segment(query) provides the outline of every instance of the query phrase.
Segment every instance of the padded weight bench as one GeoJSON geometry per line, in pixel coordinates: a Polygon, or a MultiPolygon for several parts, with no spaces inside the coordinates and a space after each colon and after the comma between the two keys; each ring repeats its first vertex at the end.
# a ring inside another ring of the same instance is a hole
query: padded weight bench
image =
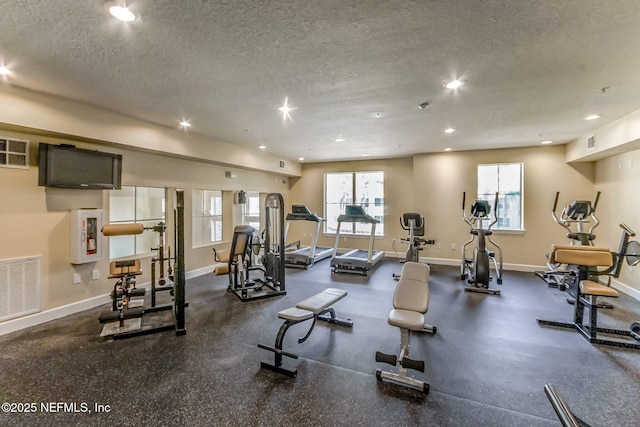
{"type": "Polygon", "coordinates": [[[328,288],[323,291],[300,302],[296,306],[283,310],[278,313],[278,318],[285,319],[279,330],[276,338],[274,347],[258,344],[258,347],[270,351],[274,353],[274,363],[270,364],[265,362],[261,362],[261,367],[283,374],[293,377],[297,376],[297,369],[291,370],[282,367],[282,357],[285,356],[295,359],[299,356],[283,350],[282,347],[285,334],[290,327],[309,319],[313,319],[310,328],[303,337],[298,339],[298,343],[303,343],[309,338],[317,320],[319,320],[344,326],[352,327],[353,323],[350,319],[341,319],[336,317],[335,310],[330,306],[339,301],[347,295],[347,291],[335,288],[328,288]]]}
{"type": "Polygon", "coordinates": [[[119,322],[115,325],[108,325],[104,327],[101,336],[106,336],[111,334],[115,331],[135,330],[140,328],[141,323],[141,319],[144,313],[144,309],[142,305],[142,300],[139,300],[140,304],[136,306],[132,303],[132,298],[143,298],[145,295],[145,289],[135,287],[135,276],[142,274],[139,258],[134,260],[114,261],[110,261],[110,270],[109,279],[118,279],[111,293],[112,303],[112,310],[103,312],[98,319],[101,324],[109,324],[113,322],[119,322]],[[120,305],[117,303],[121,301],[120,305]]]}
{"type": "Polygon", "coordinates": [[[607,339],[599,337],[599,333],[636,338],[630,330],[622,330],[597,327],[597,321],[598,305],[597,300],[598,296],[615,298],[619,297],[617,290],[589,279],[589,268],[596,267],[609,267],[614,263],[613,255],[606,247],[598,250],[585,250],[568,247],[553,248],[552,255],[558,263],[577,265],[579,269],[579,283],[576,295],[573,322],[571,323],[540,319],[536,319],[540,325],[546,325],[578,330],[590,343],[636,349],[640,349],[640,342],[634,339],[634,342],[616,339],[607,339]],[[590,313],[588,325],[584,323],[584,311],[585,307],[589,308],[590,313]]]}
{"type": "Polygon", "coordinates": [[[437,330],[436,326],[425,324],[424,316],[428,310],[429,300],[429,286],[428,281],[430,270],[428,265],[415,262],[406,262],[403,267],[401,275],[394,293],[393,302],[394,309],[389,313],[388,324],[400,328],[401,336],[400,352],[399,356],[376,352],[375,357],[376,362],[383,362],[394,366],[399,365],[398,373],[383,371],[379,369],[375,372],[378,381],[386,380],[395,384],[416,389],[426,394],[429,392],[429,383],[407,376],[407,370],[412,369],[423,373],[425,365],[423,361],[409,359],[409,347],[412,332],[427,332],[435,334],[437,330]]]}

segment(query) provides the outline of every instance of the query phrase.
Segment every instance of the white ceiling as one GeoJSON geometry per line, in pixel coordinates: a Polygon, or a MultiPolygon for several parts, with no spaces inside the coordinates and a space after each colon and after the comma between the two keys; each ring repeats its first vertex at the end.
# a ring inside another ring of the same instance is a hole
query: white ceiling
{"type": "Polygon", "coordinates": [[[172,128],[184,117],[193,123],[189,131],[255,149],[263,143],[268,151],[287,159],[314,161],[387,157],[438,151],[448,147],[458,150],[536,145],[546,139],[562,144],[640,108],[640,0],[323,0],[129,0],[126,5],[140,16],[135,23],[123,23],[108,15],[100,0],[8,0],[0,2],[0,61],[14,71],[4,83],[82,101],[172,128]],[[457,92],[445,89],[442,84],[455,77],[467,81],[457,92]],[[287,98],[293,109],[287,121],[277,109],[287,98]],[[596,112],[602,118],[586,122],[582,117],[596,112]],[[449,136],[442,131],[451,125],[457,130],[449,136]],[[431,105],[423,111],[416,106],[426,101],[431,105]],[[332,141],[340,135],[345,142],[332,141]]]}

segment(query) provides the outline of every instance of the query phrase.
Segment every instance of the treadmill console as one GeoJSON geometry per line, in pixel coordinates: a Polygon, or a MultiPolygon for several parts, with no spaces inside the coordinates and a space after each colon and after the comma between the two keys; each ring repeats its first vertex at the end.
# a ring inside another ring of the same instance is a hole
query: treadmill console
{"type": "Polygon", "coordinates": [[[309,215],[313,214],[311,212],[306,205],[293,205],[292,208],[292,213],[295,214],[309,215]]]}
{"type": "Polygon", "coordinates": [[[345,215],[350,216],[367,216],[367,215],[363,207],[359,205],[347,205],[345,208],[345,215]]]}

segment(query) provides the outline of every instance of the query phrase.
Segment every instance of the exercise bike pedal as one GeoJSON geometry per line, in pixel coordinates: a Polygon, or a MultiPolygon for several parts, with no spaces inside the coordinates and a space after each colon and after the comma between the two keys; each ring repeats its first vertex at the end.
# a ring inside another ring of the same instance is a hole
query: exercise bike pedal
{"type": "Polygon", "coordinates": [[[415,370],[420,372],[424,372],[425,366],[425,365],[424,361],[413,360],[406,357],[404,357],[401,361],[400,365],[404,368],[409,369],[415,370]]]}
{"type": "Polygon", "coordinates": [[[380,362],[389,364],[395,366],[397,363],[397,356],[383,353],[377,351],[375,355],[375,358],[376,362],[380,362]]]}

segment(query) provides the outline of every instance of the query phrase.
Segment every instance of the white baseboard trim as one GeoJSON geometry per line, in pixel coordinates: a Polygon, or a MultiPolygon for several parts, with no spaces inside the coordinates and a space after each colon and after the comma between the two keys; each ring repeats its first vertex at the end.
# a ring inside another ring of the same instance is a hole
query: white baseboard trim
{"type": "MultiPolygon", "coordinates": [[[[547,266],[539,266],[522,264],[507,263],[503,264],[503,269],[509,271],[533,272],[547,269],[547,266]]],[[[438,265],[461,266],[461,260],[457,259],[439,258],[425,257],[421,257],[419,261],[433,264],[438,265]]]]}
{"type": "Polygon", "coordinates": [[[626,284],[616,279],[612,279],[611,284],[612,287],[617,290],[624,293],[629,296],[635,299],[640,301],[640,291],[634,288],[633,288],[626,284]]]}
{"type": "MultiPolygon", "coordinates": [[[[74,314],[100,306],[111,302],[110,294],[104,294],[61,306],[22,317],[13,319],[0,323],[0,336],[14,332],[74,314]]],[[[186,272],[186,279],[190,279],[196,277],[212,272],[213,265],[186,272]]],[[[151,286],[150,282],[137,285],[137,287],[149,290],[151,286]]]]}
{"type": "MultiPolygon", "coordinates": [[[[109,294],[104,294],[54,308],[37,313],[18,318],[5,321],[0,323],[0,336],[24,329],[97,307],[104,304],[111,302],[109,294]]],[[[633,288],[618,280],[612,279],[612,287],[639,301],[640,301],[640,291],[633,288]]],[[[538,266],[519,264],[510,264],[504,264],[504,270],[531,272],[545,270],[547,266],[538,266]]],[[[421,262],[429,263],[437,265],[442,265],[459,266],[461,261],[453,259],[441,258],[421,257],[421,262]]],[[[185,275],[187,279],[198,277],[212,272],[213,265],[211,265],[187,272],[185,275]]],[[[148,282],[137,286],[150,290],[150,283],[148,282]]],[[[390,255],[394,252],[389,252],[385,255],[390,258],[396,258],[390,255]]]]}
{"type": "Polygon", "coordinates": [[[109,294],[105,294],[83,300],[22,317],[6,321],[0,324],[0,336],[57,319],[86,310],[94,308],[101,305],[109,303],[111,301],[109,294]]]}

